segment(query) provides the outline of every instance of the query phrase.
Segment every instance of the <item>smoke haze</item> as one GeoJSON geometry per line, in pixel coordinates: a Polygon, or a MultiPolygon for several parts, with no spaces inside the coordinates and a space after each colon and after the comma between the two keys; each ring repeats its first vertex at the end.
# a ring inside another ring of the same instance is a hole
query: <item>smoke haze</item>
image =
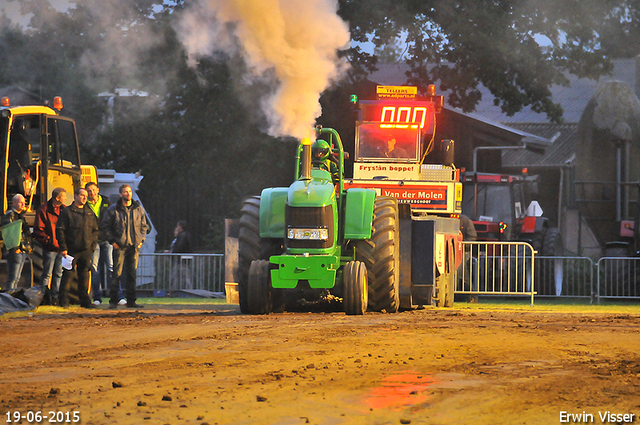
{"type": "Polygon", "coordinates": [[[337,17],[337,0],[197,0],[188,4],[177,24],[176,29],[189,54],[192,65],[200,57],[212,55],[221,51],[234,55],[241,55],[250,71],[252,81],[268,78],[272,80],[273,92],[261,101],[261,107],[269,122],[269,133],[274,136],[309,137],[316,118],[321,114],[319,96],[329,85],[331,81],[339,77],[347,66],[337,58],[337,50],[347,47],[350,37],[347,24],[337,17]]]}
{"type": "MultiPolygon", "coordinates": [[[[0,14],[4,13],[12,22],[19,25],[23,28],[27,27],[32,16],[32,14],[21,15],[21,4],[18,0],[8,1],[5,0],[0,2],[0,14]]],[[[70,8],[75,6],[76,1],[62,0],[51,0],[49,3],[54,10],[58,12],[65,12],[70,8]]]]}
{"type": "MultiPolygon", "coordinates": [[[[124,87],[138,91],[146,91],[158,96],[163,96],[167,90],[167,81],[172,77],[169,72],[149,78],[141,67],[141,61],[150,50],[162,41],[149,25],[139,22],[140,14],[139,5],[127,0],[108,1],[98,0],[47,0],[52,8],[40,7],[37,24],[60,25],[63,15],[73,17],[83,23],[83,35],[93,43],[89,49],[84,49],[79,60],[85,77],[83,82],[96,92],[111,92],[118,87],[124,87]]],[[[17,0],[12,1],[0,0],[0,10],[11,22],[19,25],[24,31],[39,30],[39,28],[31,28],[30,23],[33,13],[22,14],[21,1],[17,0]]],[[[157,9],[162,9],[162,0],[156,0],[157,9]]],[[[154,3],[148,0],[145,5],[154,3]]]]}

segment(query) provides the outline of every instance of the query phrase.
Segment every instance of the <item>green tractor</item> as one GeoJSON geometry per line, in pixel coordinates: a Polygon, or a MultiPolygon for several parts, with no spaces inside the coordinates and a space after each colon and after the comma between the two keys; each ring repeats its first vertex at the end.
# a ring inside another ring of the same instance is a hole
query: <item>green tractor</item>
{"type": "Polygon", "coordinates": [[[396,199],[389,197],[377,197],[375,190],[359,188],[345,189],[344,174],[344,149],[338,133],[330,128],[318,128],[315,142],[305,139],[298,145],[295,181],[288,187],[264,189],[260,197],[250,197],[243,201],[238,233],[238,288],[240,309],[243,313],[262,314],[283,310],[292,301],[319,298],[328,294],[342,298],[344,310],[348,315],[362,315],[368,309],[395,313],[399,307],[398,203],[396,199]]]}

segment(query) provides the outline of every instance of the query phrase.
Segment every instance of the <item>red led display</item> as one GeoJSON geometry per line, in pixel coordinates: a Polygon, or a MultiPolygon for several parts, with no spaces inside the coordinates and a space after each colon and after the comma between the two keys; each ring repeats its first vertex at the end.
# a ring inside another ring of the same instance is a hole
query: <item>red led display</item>
{"type": "Polygon", "coordinates": [[[435,110],[433,102],[425,101],[386,101],[364,101],[360,102],[362,113],[362,120],[368,122],[380,122],[382,127],[394,128],[413,127],[417,126],[424,132],[433,132],[434,121],[435,117],[435,110]]]}

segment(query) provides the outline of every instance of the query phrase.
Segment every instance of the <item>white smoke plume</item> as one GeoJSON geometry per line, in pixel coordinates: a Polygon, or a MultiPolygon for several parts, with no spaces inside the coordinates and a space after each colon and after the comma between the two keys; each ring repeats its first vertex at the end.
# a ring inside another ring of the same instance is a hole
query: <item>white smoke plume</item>
{"type": "Polygon", "coordinates": [[[262,108],[269,121],[269,134],[277,136],[309,137],[316,118],[321,114],[319,95],[345,70],[346,65],[337,58],[337,50],[347,47],[350,37],[347,24],[337,16],[337,0],[197,0],[189,3],[177,25],[176,29],[191,58],[206,56],[222,51],[232,54],[241,54],[254,77],[261,78],[269,74],[274,75],[276,88],[262,103],[262,108]]]}

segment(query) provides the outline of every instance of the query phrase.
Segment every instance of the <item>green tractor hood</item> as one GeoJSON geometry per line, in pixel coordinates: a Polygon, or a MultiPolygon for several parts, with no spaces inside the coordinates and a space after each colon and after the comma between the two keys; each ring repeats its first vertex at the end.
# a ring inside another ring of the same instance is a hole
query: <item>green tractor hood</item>
{"type": "Polygon", "coordinates": [[[289,187],[287,203],[291,206],[296,207],[320,207],[329,205],[335,202],[335,188],[330,179],[319,179],[303,180],[301,179],[296,181],[289,187]]]}

